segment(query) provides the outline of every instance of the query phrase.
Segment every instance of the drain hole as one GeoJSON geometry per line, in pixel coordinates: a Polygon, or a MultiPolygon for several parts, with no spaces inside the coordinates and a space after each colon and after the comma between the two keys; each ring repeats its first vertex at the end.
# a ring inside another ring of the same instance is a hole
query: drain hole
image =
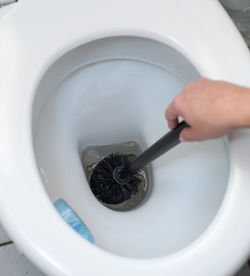
{"type": "MultiPolygon", "coordinates": [[[[149,196],[151,189],[148,168],[145,168],[133,176],[132,182],[120,186],[110,187],[113,189],[122,189],[122,191],[113,191],[109,195],[110,190],[106,192],[103,185],[107,185],[107,180],[102,181],[102,177],[108,177],[106,176],[102,166],[106,166],[107,171],[113,173],[112,163],[104,161],[113,156],[114,166],[119,165],[124,165],[124,163],[133,161],[142,151],[138,143],[131,141],[126,143],[100,146],[89,146],[82,151],[81,156],[82,163],[86,178],[94,195],[103,205],[110,209],[117,211],[126,211],[134,209],[142,205],[149,196]],[[93,177],[99,183],[94,182],[95,186],[93,188],[93,177]],[[122,164],[118,164],[121,160],[122,164]],[[95,185],[100,183],[100,186],[95,185]]],[[[113,175],[107,174],[111,181],[115,181],[112,176],[113,175]]]]}

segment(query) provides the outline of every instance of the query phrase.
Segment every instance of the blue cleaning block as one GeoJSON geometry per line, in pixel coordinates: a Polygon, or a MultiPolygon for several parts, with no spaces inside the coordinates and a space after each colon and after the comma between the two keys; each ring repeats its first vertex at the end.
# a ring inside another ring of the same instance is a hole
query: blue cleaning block
{"type": "Polygon", "coordinates": [[[94,238],[91,233],[87,227],[79,217],[68,204],[67,202],[62,199],[58,199],[58,200],[54,202],[54,205],[57,210],[63,219],[77,232],[86,239],[92,243],[94,243],[94,238]]]}

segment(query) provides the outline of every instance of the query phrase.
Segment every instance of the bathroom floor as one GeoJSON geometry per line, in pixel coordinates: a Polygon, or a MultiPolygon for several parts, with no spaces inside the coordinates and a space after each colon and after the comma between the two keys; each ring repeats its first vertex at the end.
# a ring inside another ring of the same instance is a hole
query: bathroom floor
{"type": "MultiPolygon", "coordinates": [[[[26,275],[34,276],[41,276],[46,275],[39,270],[22,254],[18,252],[15,246],[12,241],[11,242],[4,230],[0,224],[0,276],[28,276],[26,275]]],[[[250,276],[250,269],[247,263],[242,268],[235,276],[250,276]]]]}

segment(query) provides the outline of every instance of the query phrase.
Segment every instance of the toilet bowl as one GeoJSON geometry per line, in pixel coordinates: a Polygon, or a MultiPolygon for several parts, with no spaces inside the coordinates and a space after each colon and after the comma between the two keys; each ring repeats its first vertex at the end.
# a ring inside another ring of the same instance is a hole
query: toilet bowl
{"type": "Polygon", "coordinates": [[[223,138],[199,143],[183,143],[155,162],[150,167],[152,191],[146,201],[138,208],[125,212],[116,212],[105,207],[93,196],[86,179],[81,161],[81,153],[89,145],[107,145],[135,140],[143,150],[167,132],[167,126],[163,115],[166,107],[185,85],[202,77],[219,79],[249,86],[250,57],[246,45],[219,3],[211,0],[197,1],[145,1],[119,0],[97,1],[21,0],[1,10],[0,25],[0,191],[0,219],[6,230],[20,250],[47,275],[215,275],[233,275],[249,256],[250,242],[249,194],[250,134],[248,130],[238,130],[223,138]],[[95,239],[95,244],[90,243],[71,229],[58,214],[52,203],[59,198],[65,199],[89,228],[95,239]]]}

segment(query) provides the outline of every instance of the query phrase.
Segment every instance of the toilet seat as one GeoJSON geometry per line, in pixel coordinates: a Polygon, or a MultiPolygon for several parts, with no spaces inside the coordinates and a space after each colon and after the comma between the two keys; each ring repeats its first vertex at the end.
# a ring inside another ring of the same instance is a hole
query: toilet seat
{"type": "Polygon", "coordinates": [[[249,86],[250,57],[247,47],[229,19],[216,1],[193,1],[192,7],[185,0],[167,1],[146,1],[119,0],[106,2],[92,1],[76,1],[72,3],[56,0],[23,0],[10,7],[0,22],[0,144],[0,165],[1,171],[0,192],[0,215],[2,223],[19,248],[38,266],[48,274],[55,275],[94,275],[109,271],[109,275],[185,275],[188,270],[190,275],[229,275],[229,272],[235,271],[248,256],[250,244],[250,219],[243,214],[250,206],[249,196],[250,192],[249,178],[250,150],[248,146],[249,131],[234,131],[229,138],[231,163],[229,187],[221,209],[213,222],[201,237],[185,249],[172,255],[160,258],[147,260],[136,260],[113,255],[87,242],[71,230],[61,219],[52,205],[42,184],[35,161],[32,143],[31,121],[32,117],[32,105],[36,88],[42,76],[47,69],[58,57],[76,46],[101,37],[123,35],[145,36],[168,44],[182,53],[193,63],[203,76],[216,79],[221,79],[249,86]],[[232,248],[232,253],[224,252],[229,240],[232,248]],[[221,263],[227,263],[226,267],[217,265],[221,263]],[[232,54],[233,48],[237,55],[232,54]],[[223,40],[220,34],[224,34],[223,40]]]}

